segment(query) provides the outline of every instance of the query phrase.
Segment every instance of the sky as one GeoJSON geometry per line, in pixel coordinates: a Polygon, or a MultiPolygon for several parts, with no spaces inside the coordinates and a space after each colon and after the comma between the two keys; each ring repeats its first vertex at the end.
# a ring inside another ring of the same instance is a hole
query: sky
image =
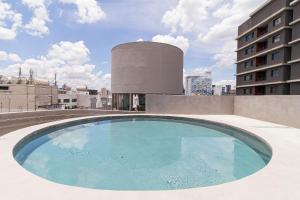
{"type": "Polygon", "coordinates": [[[200,73],[208,70],[212,71],[214,83],[235,83],[236,44],[237,28],[263,2],[259,0],[0,0],[0,75],[17,76],[20,66],[24,76],[28,76],[30,68],[34,70],[34,76],[40,79],[46,79],[53,83],[55,74],[60,85],[65,83],[70,86],[77,87],[87,86],[94,89],[99,89],[103,87],[110,87],[111,67],[111,49],[121,43],[137,41],[151,41],[168,43],[179,47],[185,52],[184,63],[184,74],[200,73]]]}

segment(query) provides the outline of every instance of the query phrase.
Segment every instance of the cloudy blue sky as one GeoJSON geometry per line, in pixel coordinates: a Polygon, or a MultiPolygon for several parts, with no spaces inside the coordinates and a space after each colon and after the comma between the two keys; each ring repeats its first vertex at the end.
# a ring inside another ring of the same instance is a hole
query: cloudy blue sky
{"type": "Polygon", "coordinates": [[[57,73],[60,84],[66,83],[72,86],[80,86],[87,85],[93,88],[97,88],[110,85],[110,49],[120,43],[140,40],[166,42],[177,46],[185,50],[185,73],[200,73],[206,70],[212,70],[214,82],[234,82],[235,64],[235,52],[236,44],[234,39],[237,33],[237,26],[246,19],[253,10],[261,4],[262,0],[156,0],[14,0],[0,0],[0,75],[16,75],[20,65],[24,75],[28,74],[29,69],[33,69],[36,77],[53,80],[54,74],[57,73]]]}

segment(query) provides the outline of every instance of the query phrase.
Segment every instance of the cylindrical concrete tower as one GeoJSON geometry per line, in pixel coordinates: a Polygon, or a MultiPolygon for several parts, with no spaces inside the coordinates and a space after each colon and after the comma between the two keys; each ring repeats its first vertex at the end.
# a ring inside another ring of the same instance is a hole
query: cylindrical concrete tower
{"type": "Polygon", "coordinates": [[[112,48],[112,80],[111,85],[113,96],[113,106],[115,109],[128,110],[135,110],[134,97],[138,96],[138,103],[141,109],[144,106],[142,102],[146,94],[158,94],[179,95],[183,94],[183,51],[176,47],[168,44],[152,42],[134,42],[130,43],[122,44],[112,48]]]}

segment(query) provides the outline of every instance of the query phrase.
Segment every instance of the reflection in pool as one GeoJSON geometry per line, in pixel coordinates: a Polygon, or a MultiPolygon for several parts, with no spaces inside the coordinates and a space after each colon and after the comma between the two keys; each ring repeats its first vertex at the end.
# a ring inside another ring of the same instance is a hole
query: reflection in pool
{"type": "MultiPolygon", "coordinates": [[[[191,122],[185,120],[141,117],[135,118],[127,118],[107,120],[87,123],[45,131],[41,136],[28,139],[17,147],[15,158],[24,168],[35,174],[55,182],[70,185],[90,188],[116,190],[162,190],[192,188],[214,185],[236,180],[252,174],[265,166],[271,157],[266,150],[254,149],[240,140],[230,135],[237,135],[237,131],[215,125],[208,125],[203,122],[191,122]]],[[[263,146],[258,140],[258,146],[263,146]]],[[[239,135],[246,135],[239,131],[239,135]]]]}

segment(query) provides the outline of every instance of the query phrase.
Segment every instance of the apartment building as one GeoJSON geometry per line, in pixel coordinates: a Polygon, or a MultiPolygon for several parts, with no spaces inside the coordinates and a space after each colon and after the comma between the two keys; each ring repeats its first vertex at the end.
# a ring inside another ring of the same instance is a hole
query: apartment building
{"type": "Polygon", "coordinates": [[[291,5],[293,9],[293,19],[290,25],[292,29],[292,40],[289,44],[291,45],[291,52],[292,50],[291,57],[291,61],[288,62],[291,66],[291,76],[289,81],[290,85],[290,92],[291,94],[300,95],[300,0],[295,0],[290,3],[290,7],[291,5]]]}
{"type": "Polygon", "coordinates": [[[251,14],[248,20],[238,27],[238,31],[237,68],[237,95],[300,95],[300,4],[300,0],[269,0],[251,14]]]}

